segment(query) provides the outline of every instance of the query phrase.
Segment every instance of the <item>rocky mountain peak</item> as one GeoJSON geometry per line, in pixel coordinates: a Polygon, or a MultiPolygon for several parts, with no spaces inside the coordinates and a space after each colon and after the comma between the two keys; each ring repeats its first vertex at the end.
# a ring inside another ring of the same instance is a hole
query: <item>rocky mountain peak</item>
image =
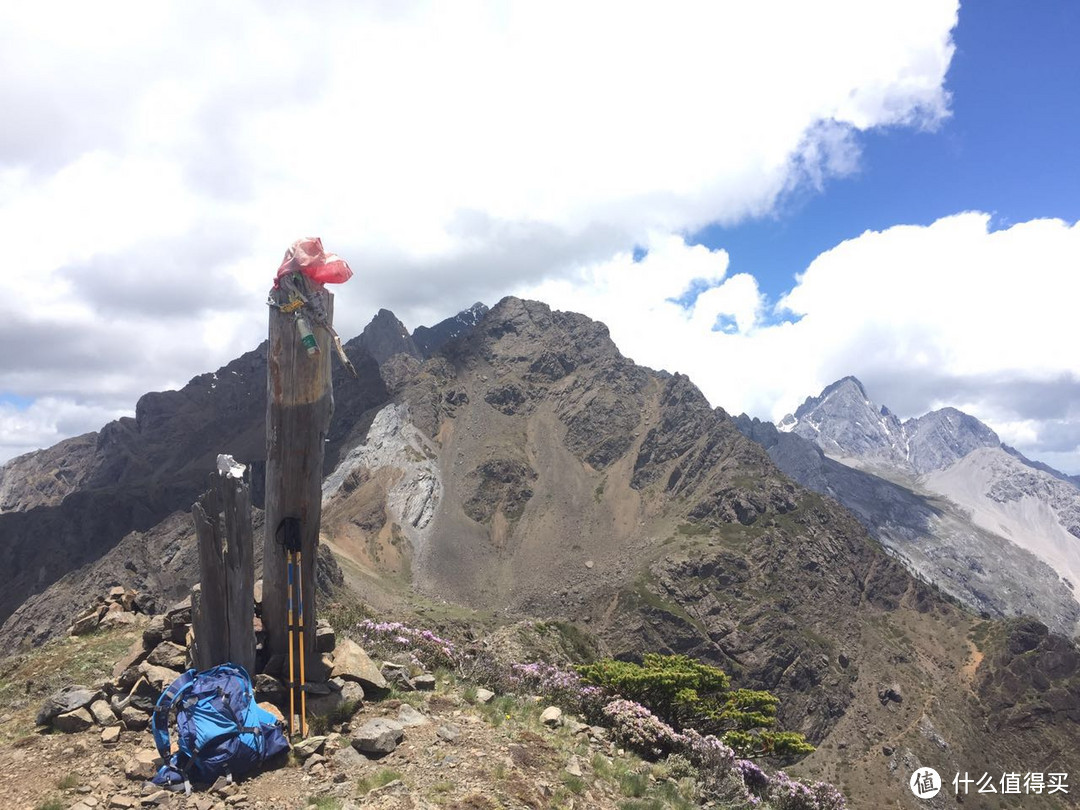
{"type": "Polygon", "coordinates": [[[946,407],[902,422],[885,406],[877,406],[870,399],[862,383],[851,375],[828,385],[817,397],[808,397],[793,415],[786,416],[778,425],[778,430],[794,433],[814,442],[828,455],[872,466],[893,467],[910,473],[921,474],[945,468],[979,447],[1000,447],[1000,440],[994,431],[976,418],[953,407],[946,407]]]}
{"type": "Polygon", "coordinates": [[[419,359],[423,356],[404,325],[390,310],[380,309],[373,319],[364,329],[360,337],[362,345],[380,365],[396,354],[403,353],[419,359]]]}
{"type": "Polygon", "coordinates": [[[816,397],[808,397],[791,418],[785,417],[779,427],[786,432],[793,432],[816,443],[828,454],[839,457],[856,459],[869,463],[907,463],[902,424],[886,409],[881,409],[870,400],[862,383],[853,376],[847,376],[829,385],[816,397]]]}
{"type": "Polygon", "coordinates": [[[448,342],[462,336],[478,325],[485,315],[489,312],[489,308],[482,302],[476,302],[470,307],[430,327],[422,326],[417,327],[412,334],[412,338],[417,348],[425,358],[431,356],[437,352],[448,342]]]}
{"type": "Polygon", "coordinates": [[[1000,447],[1000,439],[994,431],[976,418],[951,407],[946,407],[906,421],[903,426],[907,438],[908,460],[918,474],[945,468],[979,447],[1000,447]]]}

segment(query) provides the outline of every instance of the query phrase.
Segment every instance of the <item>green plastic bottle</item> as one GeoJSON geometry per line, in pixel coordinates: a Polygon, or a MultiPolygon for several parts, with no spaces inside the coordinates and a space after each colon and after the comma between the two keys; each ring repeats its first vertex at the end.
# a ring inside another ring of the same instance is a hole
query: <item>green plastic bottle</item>
{"type": "Polygon", "coordinates": [[[309,355],[313,355],[319,352],[317,341],[305,318],[298,314],[296,317],[297,325],[301,338],[301,342],[309,355]]]}

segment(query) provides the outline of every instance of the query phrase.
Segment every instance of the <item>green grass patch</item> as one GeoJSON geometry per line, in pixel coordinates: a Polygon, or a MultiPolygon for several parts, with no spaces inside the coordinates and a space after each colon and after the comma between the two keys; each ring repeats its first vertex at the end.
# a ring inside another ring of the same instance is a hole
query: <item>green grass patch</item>
{"type": "Polygon", "coordinates": [[[75,773],[70,773],[58,780],[56,785],[59,790],[71,790],[75,788],[79,785],[79,778],[75,773]]]}
{"type": "Polygon", "coordinates": [[[342,806],[341,800],[335,797],[320,795],[309,796],[307,801],[309,807],[314,806],[321,810],[341,810],[342,806]]]}
{"type": "Polygon", "coordinates": [[[564,771],[561,775],[561,781],[568,791],[576,795],[580,795],[585,791],[587,784],[583,778],[564,771]]]}
{"type": "Polygon", "coordinates": [[[685,536],[695,536],[708,535],[713,533],[713,528],[707,524],[701,523],[683,523],[678,525],[677,530],[678,533],[685,536]]]}
{"type": "Polygon", "coordinates": [[[620,790],[625,796],[632,797],[643,797],[649,788],[649,780],[646,774],[635,771],[628,771],[618,775],[617,779],[620,790]]]}
{"type": "Polygon", "coordinates": [[[66,804],[58,798],[51,798],[37,805],[33,810],[65,810],[66,804]]]}
{"type": "Polygon", "coordinates": [[[362,700],[346,700],[340,705],[332,709],[326,714],[309,717],[309,725],[312,735],[326,735],[333,727],[349,721],[362,705],[362,700]]]}
{"type": "Polygon", "coordinates": [[[141,630],[126,626],[99,630],[76,638],[58,638],[8,659],[0,676],[0,713],[11,713],[14,719],[0,728],[0,744],[8,743],[25,736],[33,730],[36,711],[45,697],[63,686],[74,684],[92,685],[111,679],[113,666],[141,636],[141,630]]]}
{"type": "Polygon", "coordinates": [[[402,779],[402,773],[389,768],[383,768],[371,775],[361,778],[357,784],[358,791],[361,795],[365,795],[372,790],[382,787],[396,780],[402,779]]]}

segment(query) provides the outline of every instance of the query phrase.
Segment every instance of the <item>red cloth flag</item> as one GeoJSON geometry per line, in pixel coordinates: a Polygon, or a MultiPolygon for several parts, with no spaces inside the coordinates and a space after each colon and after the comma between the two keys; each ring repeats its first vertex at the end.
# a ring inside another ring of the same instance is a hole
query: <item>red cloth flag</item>
{"type": "Polygon", "coordinates": [[[287,250],[275,278],[274,287],[277,288],[282,277],[290,273],[298,271],[313,282],[320,285],[327,283],[342,283],[351,278],[352,272],[347,262],[335,254],[325,252],[320,237],[307,237],[298,240],[287,250]]]}

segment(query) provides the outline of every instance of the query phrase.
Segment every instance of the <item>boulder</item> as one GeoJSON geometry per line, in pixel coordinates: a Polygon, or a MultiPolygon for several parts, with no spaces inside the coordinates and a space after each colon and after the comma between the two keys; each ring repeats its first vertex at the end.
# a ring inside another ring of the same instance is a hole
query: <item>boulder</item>
{"type": "Polygon", "coordinates": [[[403,703],[399,709],[398,722],[405,727],[416,727],[430,724],[429,719],[419,711],[409,704],[403,703]]]}
{"type": "Polygon", "coordinates": [[[495,697],[495,693],[490,690],[481,687],[476,689],[476,702],[480,704],[485,704],[491,701],[495,697]]]}
{"type": "Polygon", "coordinates": [[[155,749],[145,748],[138,751],[126,762],[124,770],[127,778],[138,781],[149,779],[154,775],[162,763],[155,749]]]}
{"type": "Polygon", "coordinates": [[[71,685],[61,689],[45,700],[36,717],[36,724],[41,725],[48,724],[52,719],[63,713],[69,712],[87,706],[102,696],[100,690],[93,690],[81,685],[71,685]]]}
{"type": "Polygon", "coordinates": [[[101,733],[101,741],[104,746],[113,746],[119,743],[121,728],[119,725],[114,725],[103,729],[101,733]]]}
{"type": "Polygon", "coordinates": [[[404,737],[404,727],[398,722],[384,718],[377,718],[367,722],[352,734],[352,746],[362,753],[377,756],[393,752],[404,737]]]}
{"type": "Polygon", "coordinates": [[[163,667],[178,671],[186,670],[187,652],[185,648],[173,642],[163,641],[152,650],[145,659],[147,663],[154,666],[163,667]]]}
{"type": "Polygon", "coordinates": [[[57,730],[64,733],[76,733],[84,731],[93,726],[93,718],[87,709],[83,708],[79,708],[72,711],[60,714],[56,716],[52,719],[52,726],[57,730]]]}
{"type": "Polygon", "coordinates": [[[543,712],[540,717],[541,723],[550,728],[558,728],[563,724],[562,715],[562,711],[559,707],[549,706],[543,712]]]}
{"type": "Polygon", "coordinates": [[[121,610],[107,612],[105,616],[101,619],[99,626],[105,628],[126,625],[134,625],[139,621],[135,613],[121,610]]]}
{"type": "Polygon", "coordinates": [[[576,755],[572,755],[567,763],[565,768],[566,772],[572,776],[581,778],[583,774],[579,757],[576,755]]]}
{"type": "Polygon", "coordinates": [[[144,648],[148,649],[152,649],[158,645],[164,639],[166,632],[165,615],[157,615],[150,618],[149,623],[144,627],[142,635],[144,648]]]}
{"type": "Polygon", "coordinates": [[[439,727],[436,732],[437,736],[444,741],[451,743],[455,743],[460,736],[460,729],[456,724],[448,723],[439,727]]]}
{"type": "Polygon", "coordinates": [[[364,757],[355,750],[351,745],[336,751],[331,758],[331,762],[335,768],[344,771],[350,771],[357,768],[366,761],[364,757]]]}
{"type": "Polygon", "coordinates": [[[434,675],[426,673],[417,676],[412,679],[412,682],[417,689],[423,691],[433,691],[436,686],[436,679],[434,675]]]}
{"type": "Polygon", "coordinates": [[[284,724],[286,721],[282,712],[272,703],[264,701],[256,704],[261,708],[273,715],[278,721],[284,724]]]}
{"type": "Polygon", "coordinates": [[[322,751],[325,745],[326,740],[326,736],[318,735],[311,736],[293,745],[293,752],[302,759],[306,759],[322,751]]]}
{"type": "Polygon", "coordinates": [[[306,705],[308,713],[314,715],[327,715],[341,707],[345,702],[341,692],[331,691],[324,695],[317,695],[309,694],[306,699],[306,705]]]}
{"type": "Polygon", "coordinates": [[[76,636],[86,634],[97,628],[99,623],[99,611],[96,609],[91,612],[86,614],[75,621],[69,631],[69,634],[76,636]]]}
{"type": "Polygon", "coordinates": [[[882,705],[892,702],[901,703],[903,702],[902,692],[899,684],[894,683],[887,685],[879,685],[878,692],[878,697],[882,705]]]}
{"type": "Polygon", "coordinates": [[[316,652],[321,653],[329,653],[334,651],[336,646],[336,637],[335,632],[330,625],[320,622],[316,628],[315,643],[316,652]]]}
{"type": "MultiPolygon", "coordinates": [[[[113,681],[117,681],[124,677],[124,673],[132,669],[147,658],[148,651],[143,642],[141,639],[135,641],[124,656],[117,661],[112,670],[113,681]]],[[[129,688],[135,682],[132,679],[131,683],[124,685],[124,688],[129,688]]]]}
{"type": "Polygon", "coordinates": [[[119,726],[121,722],[111,707],[106,701],[100,699],[91,703],[89,707],[89,712],[98,726],[109,727],[119,726]]]}
{"type": "Polygon", "coordinates": [[[342,698],[346,701],[351,701],[361,703],[365,698],[365,694],[363,689],[359,683],[350,681],[344,683],[340,693],[342,698]]]}
{"type": "Polygon", "coordinates": [[[375,691],[388,689],[388,683],[372,660],[358,644],[350,639],[343,639],[336,647],[333,658],[333,668],[331,672],[331,677],[339,677],[345,680],[359,682],[366,690],[369,688],[375,691]]]}
{"type": "Polygon", "coordinates": [[[165,690],[181,673],[175,670],[160,666],[153,665],[148,662],[144,662],[137,667],[139,671],[146,679],[159,693],[165,690]]]}
{"type": "Polygon", "coordinates": [[[140,731],[146,729],[149,723],[149,719],[148,715],[131,706],[127,706],[121,710],[120,718],[125,728],[131,731],[140,731]]]}
{"type": "Polygon", "coordinates": [[[284,704],[288,698],[288,690],[282,681],[270,675],[264,673],[260,673],[255,676],[254,682],[256,701],[268,701],[279,704],[284,704]]]}
{"type": "Polygon", "coordinates": [[[145,676],[140,678],[128,693],[126,700],[126,706],[148,714],[152,713],[162,690],[154,687],[145,676]]]}

